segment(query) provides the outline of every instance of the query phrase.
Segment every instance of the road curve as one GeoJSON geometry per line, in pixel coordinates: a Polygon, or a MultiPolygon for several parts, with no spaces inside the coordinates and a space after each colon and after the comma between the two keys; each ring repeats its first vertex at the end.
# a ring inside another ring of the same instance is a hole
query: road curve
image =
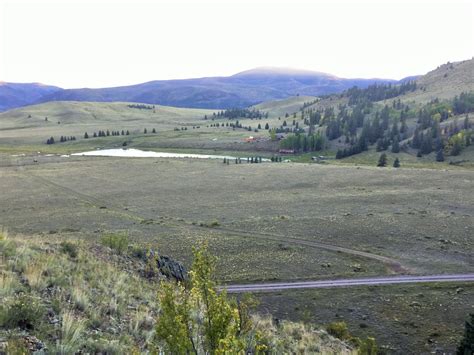
{"type": "Polygon", "coordinates": [[[396,284],[415,283],[451,282],[474,282],[474,274],[447,274],[444,275],[410,276],[395,276],[381,277],[331,280],[315,281],[290,282],[274,283],[246,284],[241,284],[220,286],[219,290],[225,289],[229,293],[260,292],[269,292],[290,289],[301,289],[324,288],[362,286],[396,284]]]}

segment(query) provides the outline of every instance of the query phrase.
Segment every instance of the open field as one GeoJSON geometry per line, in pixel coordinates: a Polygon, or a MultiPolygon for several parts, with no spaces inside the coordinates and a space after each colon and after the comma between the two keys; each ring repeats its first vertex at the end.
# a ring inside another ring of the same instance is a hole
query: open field
{"type": "MultiPolygon", "coordinates": [[[[0,159],[0,223],[13,234],[66,239],[96,241],[106,232],[127,231],[135,243],[149,245],[189,266],[192,246],[199,240],[207,239],[212,252],[219,256],[218,277],[222,283],[307,280],[377,276],[397,274],[470,273],[474,272],[474,198],[472,191],[474,178],[472,170],[384,169],[313,164],[259,164],[223,165],[221,161],[132,158],[100,158],[41,156],[36,164],[30,157],[1,154],[0,159]]],[[[463,291],[456,295],[457,284],[439,286],[390,286],[386,288],[356,288],[347,293],[340,290],[292,291],[261,295],[261,311],[272,310],[278,316],[302,319],[306,317],[324,324],[342,317],[348,321],[354,332],[372,334],[395,352],[410,349],[417,353],[439,348],[452,350],[462,332],[462,322],[473,306],[474,289],[469,285],[462,285],[463,291]],[[410,303],[424,292],[431,292],[441,304],[450,304],[450,316],[440,325],[439,314],[431,300],[423,306],[413,337],[400,330],[400,324],[412,321],[414,315],[410,303]],[[354,307],[354,299],[361,300],[355,307],[370,314],[371,326],[359,329],[359,312],[342,311],[354,307]],[[386,301],[390,292],[404,295],[396,299],[401,307],[395,307],[386,301]],[[450,329],[426,345],[424,335],[450,329]],[[382,296],[371,297],[373,292],[382,296]]]]}

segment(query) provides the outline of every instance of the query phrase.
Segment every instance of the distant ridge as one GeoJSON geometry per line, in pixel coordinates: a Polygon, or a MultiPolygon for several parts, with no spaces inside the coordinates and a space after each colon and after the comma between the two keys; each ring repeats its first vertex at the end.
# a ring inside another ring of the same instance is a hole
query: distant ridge
{"type": "Polygon", "coordinates": [[[13,108],[29,105],[35,103],[42,98],[46,96],[62,90],[60,87],[46,85],[39,83],[11,83],[0,81],[0,112],[13,108]]]}
{"type": "Polygon", "coordinates": [[[373,83],[394,83],[398,81],[386,79],[350,79],[340,78],[330,74],[308,70],[274,67],[259,67],[225,77],[210,77],[175,80],[157,80],[135,85],[116,87],[91,89],[87,88],[73,89],[62,89],[57,87],[40,84],[25,84],[3,83],[0,87],[0,111],[32,104],[53,101],[82,101],[113,102],[118,101],[139,102],[179,107],[204,108],[218,108],[245,107],[269,100],[282,99],[292,96],[299,95],[316,96],[340,92],[353,86],[366,87],[373,83]]]}

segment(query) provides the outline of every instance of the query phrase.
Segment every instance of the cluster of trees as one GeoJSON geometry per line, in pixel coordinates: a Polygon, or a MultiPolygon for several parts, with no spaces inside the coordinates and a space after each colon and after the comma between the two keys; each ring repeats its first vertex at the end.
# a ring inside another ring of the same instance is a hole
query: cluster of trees
{"type": "MultiPolygon", "coordinates": [[[[365,116],[371,112],[372,104],[362,103],[354,106],[351,110],[345,105],[339,105],[337,116],[332,107],[326,108],[323,115],[315,113],[310,114],[310,124],[315,124],[326,125],[326,136],[331,140],[336,139],[344,135],[347,137],[355,137],[358,128],[362,127],[365,121],[365,116]],[[311,119],[315,120],[311,123],[311,119]]],[[[389,110],[387,105],[382,111],[383,120],[384,119],[388,120],[389,116],[389,110]]],[[[377,111],[376,116],[381,115],[377,111]]]]}
{"type": "Polygon", "coordinates": [[[474,92],[471,92],[467,93],[462,93],[454,98],[453,101],[452,105],[454,114],[462,114],[467,113],[474,112],[474,92]]]}
{"type": "MultiPolygon", "coordinates": [[[[153,128],[151,132],[151,133],[156,134],[157,133],[155,128],[153,128]]],[[[148,132],[147,128],[144,128],[144,134],[147,134],[148,132]]],[[[187,127],[186,128],[187,130],[187,127]]]]}
{"type": "MultiPolygon", "coordinates": [[[[260,156],[256,157],[247,157],[246,160],[247,163],[262,163],[262,157],[260,156]]],[[[240,164],[242,163],[242,159],[240,158],[241,157],[232,159],[224,157],[223,162],[225,164],[229,165],[231,160],[234,160],[235,164],[240,164]]],[[[277,160],[273,160],[273,156],[272,158],[272,161],[279,161],[277,160]]]]}
{"type": "Polygon", "coordinates": [[[60,142],[75,141],[76,139],[76,137],[74,136],[61,136],[60,138],[60,142]]]}
{"type": "Polygon", "coordinates": [[[308,134],[308,135],[300,133],[289,135],[280,141],[280,148],[285,149],[291,149],[297,152],[302,152],[319,151],[324,149],[326,145],[326,141],[323,135],[319,132],[312,134],[308,134]]]}
{"type": "MultiPolygon", "coordinates": [[[[261,128],[262,130],[262,125],[259,123],[256,128],[252,128],[249,124],[249,126],[243,126],[238,120],[234,123],[228,123],[230,122],[222,123],[214,123],[207,126],[208,127],[218,127],[216,128],[223,127],[230,127],[234,129],[235,130],[236,128],[245,129],[243,130],[258,132],[261,128]]],[[[267,122],[264,126],[265,131],[266,130],[270,130],[270,126],[267,122]]]]}
{"type": "Polygon", "coordinates": [[[449,152],[450,155],[455,156],[459,155],[463,149],[471,145],[474,137],[473,131],[461,130],[461,131],[453,135],[447,140],[446,145],[444,149],[449,152]]]}
{"type": "Polygon", "coordinates": [[[302,128],[290,127],[286,126],[288,127],[279,126],[281,127],[276,128],[273,130],[272,129],[269,131],[274,131],[276,133],[287,133],[304,134],[305,132],[306,131],[302,128]]]}
{"type": "MultiPolygon", "coordinates": [[[[59,142],[61,143],[69,141],[75,141],[76,139],[76,137],[74,136],[61,136],[59,142]]],[[[51,137],[46,140],[46,144],[51,145],[51,144],[55,144],[56,142],[54,138],[55,137],[51,137]]]]}
{"type": "MultiPolygon", "coordinates": [[[[377,163],[377,167],[386,167],[388,163],[387,155],[384,153],[382,153],[379,158],[379,159],[377,163]]],[[[395,168],[399,168],[400,166],[400,161],[398,157],[396,157],[393,163],[393,167],[395,168]]]]}
{"type": "Polygon", "coordinates": [[[343,149],[339,149],[336,155],[336,159],[341,159],[345,157],[357,154],[367,150],[370,145],[375,144],[377,151],[385,151],[392,145],[392,153],[398,153],[401,149],[399,142],[406,137],[408,129],[403,109],[400,114],[400,118],[396,118],[391,117],[391,109],[386,105],[382,110],[375,112],[373,120],[364,120],[364,114],[360,105],[356,114],[352,113],[351,117],[352,121],[345,122],[353,122],[346,131],[346,142],[351,145],[343,149]],[[356,134],[357,126],[363,121],[363,126],[359,135],[356,134]],[[356,131],[351,131],[354,126],[356,131]]]}
{"type": "Polygon", "coordinates": [[[129,108],[140,109],[140,110],[143,109],[150,110],[155,109],[155,105],[137,104],[129,104],[127,105],[129,108]]]}
{"type": "MultiPolygon", "coordinates": [[[[227,119],[244,118],[257,119],[268,118],[268,112],[264,113],[259,110],[255,109],[243,108],[233,108],[225,110],[212,113],[212,119],[227,118],[227,119]]],[[[205,114],[204,118],[206,121],[209,117],[205,114]]]]}
{"type": "Polygon", "coordinates": [[[426,114],[427,109],[420,109],[418,124],[414,132],[411,143],[411,147],[418,150],[417,156],[421,157],[423,155],[429,154],[434,151],[437,152],[437,161],[444,161],[444,153],[455,156],[460,154],[463,149],[471,144],[472,138],[472,130],[470,130],[470,124],[468,115],[461,124],[460,121],[452,122],[441,130],[439,112],[437,112],[433,115],[426,114]]]}
{"type": "Polygon", "coordinates": [[[313,105],[318,102],[319,99],[315,99],[313,100],[308,102],[304,102],[303,105],[300,110],[303,110],[308,107],[313,105]]]}
{"type": "MultiPolygon", "coordinates": [[[[122,130],[120,131],[116,130],[118,131],[113,130],[111,131],[107,129],[106,131],[102,130],[100,130],[97,132],[93,132],[92,136],[93,138],[111,136],[130,135],[130,133],[127,129],[127,131],[122,130]]],[[[87,132],[84,133],[84,138],[87,139],[91,137],[87,132]]]]}
{"type": "Polygon", "coordinates": [[[415,81],[408,81],[398,85],[386,84],[377,84],[369,85],[366,89],[361,89],[356,86],[343,92],[342,96],[349,98],[349,104],[354,105],[358,103],[365,102],[367,101],[372,102],[384,100],[396,97],[405,93],[414,91],[417,89],[417,85],[415,81]]]}

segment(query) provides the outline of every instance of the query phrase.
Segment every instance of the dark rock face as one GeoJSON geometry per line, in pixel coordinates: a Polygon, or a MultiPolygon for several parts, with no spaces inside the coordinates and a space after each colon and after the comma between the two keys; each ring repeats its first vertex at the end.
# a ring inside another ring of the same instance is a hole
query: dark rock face
{"type": "Polygon", "coordinates": [[[142,259],[145,261],[146,265],[144,272],[145,276],[149,278],[155,277],[157,272],[162,275],[169,279],[173,279],[179,282],[188,282],[188,273],[185,267],[179,262],[174,260],[167,256],[160,256],[155,250],[151,249],[150,250],[144,251],[142,259]]]}

